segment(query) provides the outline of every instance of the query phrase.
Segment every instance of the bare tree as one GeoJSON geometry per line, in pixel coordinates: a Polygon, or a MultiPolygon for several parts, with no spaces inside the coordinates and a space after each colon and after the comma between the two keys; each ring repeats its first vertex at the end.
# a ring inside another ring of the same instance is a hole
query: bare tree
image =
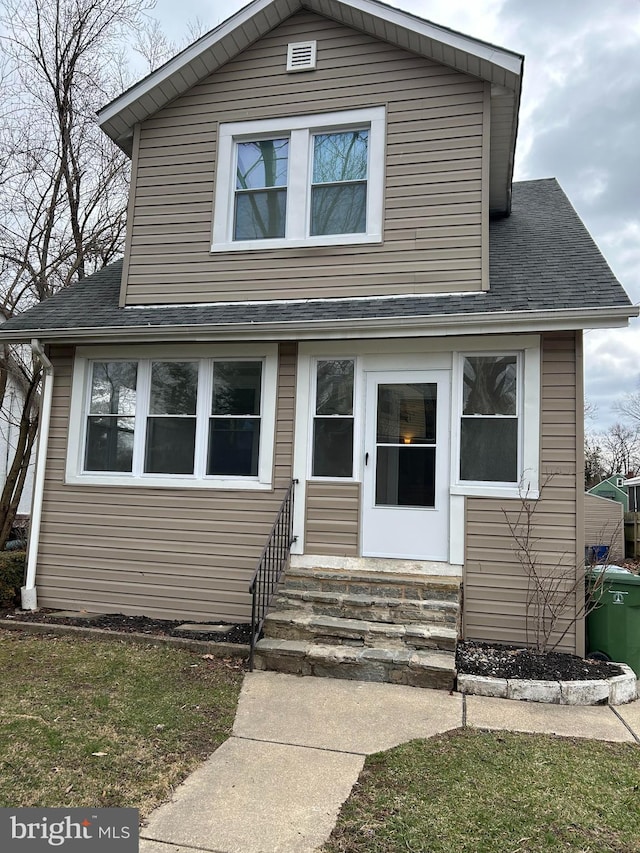
{"type": "Polygon", "coordinates": [[[640,391],[636,391],[625,394],[621,400],[614,404],[613,408],[625,418],[629,420],[636,425],[640,425],[640,391]]]}
{"type": "MultiPolygon", "coordinates": [[[[541,484],[538,499],[531,499],[524,490],[515,510],[503,510],[504,517],[511,536],[516,557],[527,580],[525,611],[525,641],[540,653],[551,651],[559,646],[578,621],[585,617],[600,605],[605,575],[603,570],[608,560],[608,556],[603,559],[604,566],[595,571],[592,565],[589,571],[583,562],[577,563],[575,552],[543,552],[542,543],[543,538],[538,526],[538,514],[543,506],[542,497],[552,483],[554,475],[549,473],[541,484]]],[[[609,531],[611,544],[619,533],[619,527],[609,531]]],[[[606,555],[613,553],[610,546],[606,555]]]]}
{"type": "MultiPolygon", "coordinates": [[[[0,313],[6,319],[48,297],[75,280],[79,280],[113,260],[123,250],[128,176],[128,158],[101,133],[95,121],[95,111],[123,88],[122,40],[148,24],[144,13],[154,5],[148,0],[0,0],[0,33],[4,60],[0,72],[4,79],[0,91],[0,313]]],[[[24,350],[6,345],[0,348],[0,406],[4,400],[9,381],[19,388],[23,398],[17,443],[0,498],[0,550],[4,547],[14,521],[38,425],[40,368],[24,350]]]]}

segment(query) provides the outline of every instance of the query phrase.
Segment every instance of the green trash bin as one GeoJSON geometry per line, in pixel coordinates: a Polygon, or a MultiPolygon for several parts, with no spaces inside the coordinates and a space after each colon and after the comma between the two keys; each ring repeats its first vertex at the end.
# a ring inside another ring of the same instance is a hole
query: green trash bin
{"type": "Polygon", "coordinates": [[[605,577],[595,594],[600,604],[587,616],[587,643],[588,653],[602,653],[608,656],[612,661],[626,663],[633,669],[637,676],[640,672],[640,577],[621,568],[608,566],[604,568],[595,567],[592,571],[592,579],[599,571],[604,571],[605,577]]]}

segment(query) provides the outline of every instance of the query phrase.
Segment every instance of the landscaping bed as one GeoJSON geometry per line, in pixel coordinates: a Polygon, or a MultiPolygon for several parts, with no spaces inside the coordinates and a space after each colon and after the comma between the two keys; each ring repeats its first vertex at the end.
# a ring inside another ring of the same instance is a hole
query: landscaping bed
{"type": "Polygon", "coordinates": [[[456,654],[456,668],[458,673],[507,679],[518,678],[532,680],[559,681],[602,680],[623,674],[623,670],[615,664],[591,659],[583,659],[570,654],[554,652],[539,653],[529,649],[513,646],[495,646],[490,644],[477,642],[463,642],[458,644],[456,654]]]}
{"type": "Polygon", "coordinates": [[[14,620],[18,622],[32,622],[48,624],[95,628],[124,633],[148,634],[154,636],[176,637],[215,642],[225,642],[235,644],[248,644],[250,637],[250,625],[245,623],[225,623],[219,620],[211,623],[198,621],[198,625],[225,626],[224,631],[199,631],[196,636],[191,632],[179,631],[179,626],[186,624],[186,620],[168,620],[156,619],[144,616],[129,616],[122,614],[102,614],[97,616],[93,614],[60,617],[58,611],[44,608],[37,611],[8,610],[0,611],[0,618],[14,620]]]}

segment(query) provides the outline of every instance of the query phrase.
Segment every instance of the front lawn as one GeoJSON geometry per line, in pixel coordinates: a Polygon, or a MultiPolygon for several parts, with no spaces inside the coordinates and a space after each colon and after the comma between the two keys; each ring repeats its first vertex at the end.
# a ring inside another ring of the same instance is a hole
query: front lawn
{"type": "Polygon", "coordinates": [[[521,853],[605,853],[638,853],[640,849],[640,747],[629,744],[610,744],[513,733],[488,733],[468,729],[426,740],[413,742],[368,758],[362,774],[323,853],[521,853]]]}
{"type": "Polygon", "coordinates": [[[0,807],[51,806],[134,807],[144,815],[170,795],[171,789],[230,735],[243,673],[241,660],[220,660],[181,649],[135,645],[120,641],[98,642],[78,638],[37,636],[0,630],[0,807]]]}

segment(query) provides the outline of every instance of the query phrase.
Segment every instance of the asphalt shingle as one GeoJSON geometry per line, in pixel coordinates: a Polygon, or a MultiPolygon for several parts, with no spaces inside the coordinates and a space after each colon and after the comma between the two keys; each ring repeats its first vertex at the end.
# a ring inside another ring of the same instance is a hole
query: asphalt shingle
{"type": "Polygon", "coordinates": [[[239,324],[299,323],[313,321],[455,316],[480,313],[506,315],[512,312],[554,311],[560,309],[624,308],[630,305],[628,297],[555,179],[514,183],[512,212],[509,217],[492,221],[490,227],[490,292],[470,295],[409,296],[384,299],[329,299],[287,302],[238,303],[118,308],[122,261],[114,263],[0,326],[0,339],[3,332],[24,332],[25,338],[35,334],[46,339],[46,331],[67,330],[71,339],[74,329],[102,329],[145,327],[153,331],[163,327],[188,326],[218,327],[239,324]]]}

